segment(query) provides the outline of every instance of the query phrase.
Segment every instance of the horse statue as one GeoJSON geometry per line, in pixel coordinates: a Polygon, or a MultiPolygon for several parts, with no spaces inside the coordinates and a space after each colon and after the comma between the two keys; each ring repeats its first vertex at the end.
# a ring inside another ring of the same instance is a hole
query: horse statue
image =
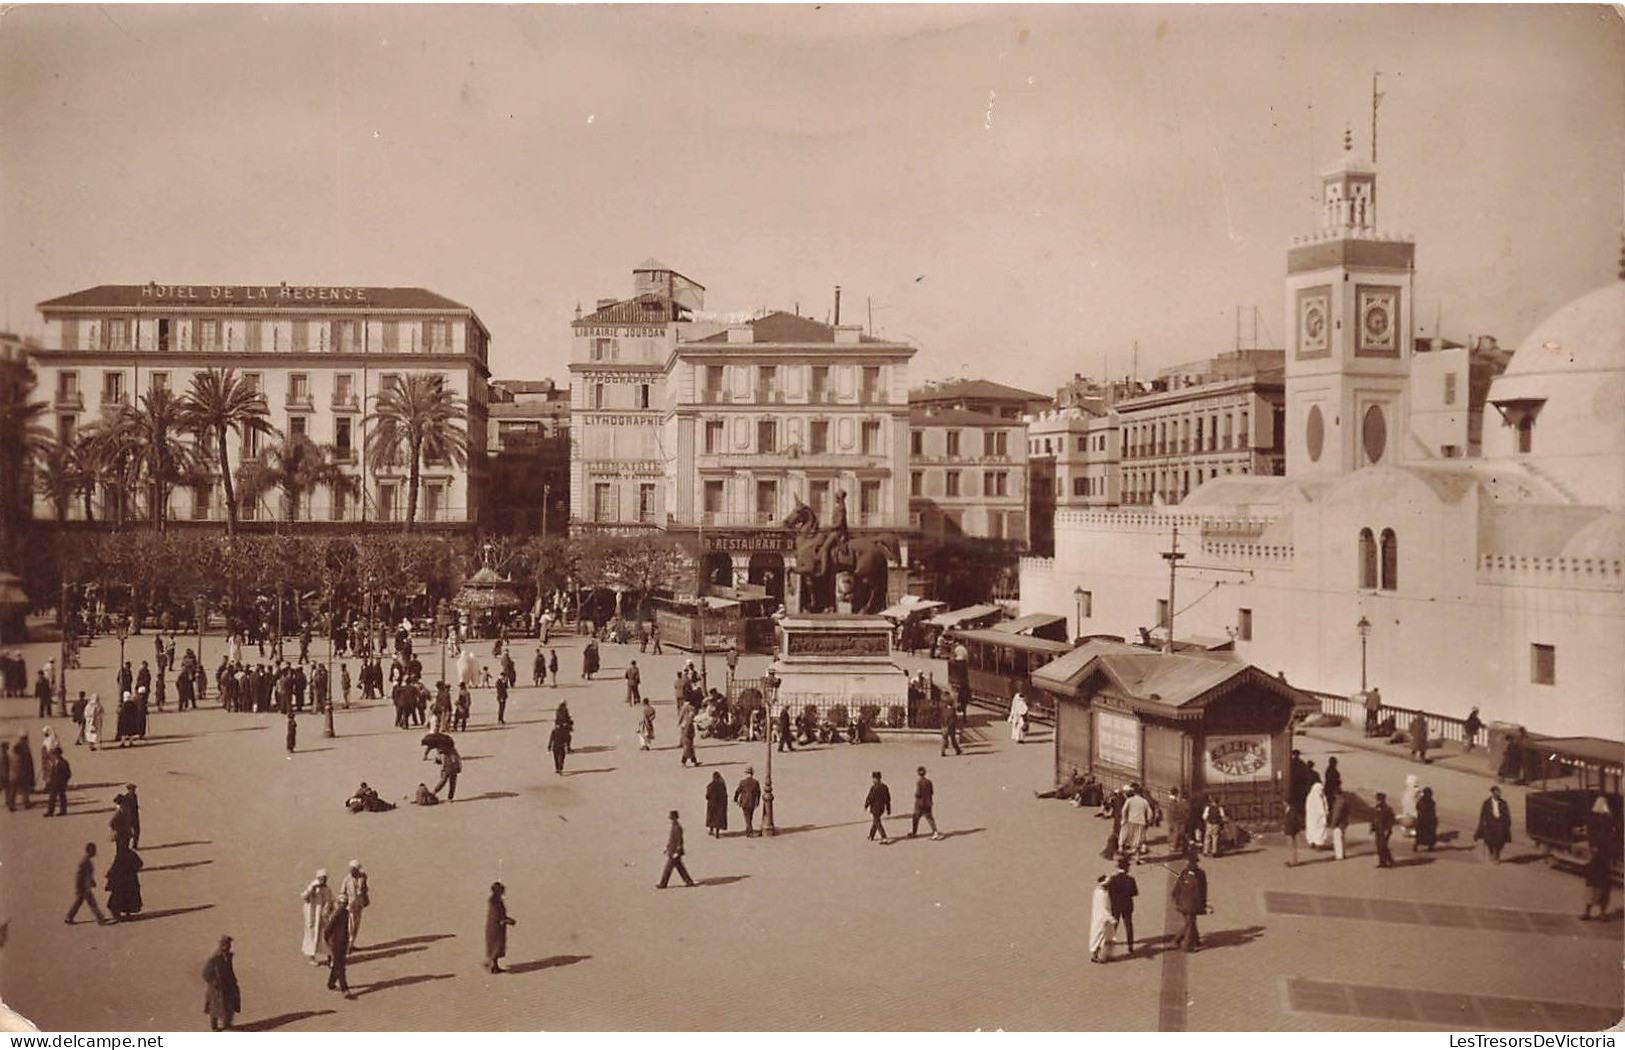
{"type": "MultiPolygon", "coordinates": [[[[797,498],[797,506],[781,523],[796,534],[794,546],[796,567],[793,571],[800,576],[803,611],[812,612],[835,612],[842,597],[849,597],[854,613],[877,614],[886,606],[889,565],[900,558],[901,544],[895,536],[886,535],[870,538],[849,538],[844,527],[844,515],[838,508],[836,526],[822,530],[815,511],[797,498]],[[850,574],[851,588],[849,596],[837,595],[837,580],[841,573],[850,574]]],[[[838,507],[844,506],[844,497],[837,493],[838,507]]]]}

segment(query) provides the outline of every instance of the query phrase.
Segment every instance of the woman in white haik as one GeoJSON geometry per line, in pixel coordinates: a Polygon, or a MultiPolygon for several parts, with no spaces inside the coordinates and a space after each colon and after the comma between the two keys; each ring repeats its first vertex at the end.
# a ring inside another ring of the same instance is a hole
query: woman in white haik
{"type": "Polygon", "coordinates": [[[302,895],[303,909],[303,932],[302,951],[312,965],[319,965],[324,961],[318,958],[324,944],[323,932],[334,907],[334,898],[328,883],[328,872],[323,869],[317,871],[302,895]]]}
{"type": "Polygon", "coordinates": [[[1115,922],[1111,914],[1110,899],[1106,887],[1108,876],[1100,875],[1092,890],[1089,935],[1090,957],[1093,963],[1106,963],[1105,952],[1115,929],[1115,922]]]}
{"type": "Polygon", "coordinates": [[[1028,705],[1022,693],[1018,690],[1011,699],[1008,720],[1011,726],[1011,738],[1013,742],[1020,743],[1024,742],[1027,728],[1028,705]]]}
{"type": "Polygon", "coordinates": [[[1308,845],[1315,850],[1324,848],[1327,836],[1328,807],[1323,785],[1318,779],[1311,786],[1305,800],[1305,834],[1308,845]]]}
{"type": "Polygon", "coordinates": [[[96,750],[97,746],[101,743],[104,715],[104,709],[98,694],[92,693],[86,705],[84,713],[84,733],[86,742],[92,750],[96,750]]]}

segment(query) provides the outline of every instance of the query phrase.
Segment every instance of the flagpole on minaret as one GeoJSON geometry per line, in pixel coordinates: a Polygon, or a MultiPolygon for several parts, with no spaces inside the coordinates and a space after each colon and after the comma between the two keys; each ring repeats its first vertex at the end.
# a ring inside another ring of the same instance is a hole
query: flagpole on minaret
{"type": "Polygon", "coordinates": [[[1380,101],[1384,96],[1378,89],[1380,71],[1374,71],[1372,79],[1371,110],[1371,161],[1374,166],[1377,162],[1378,122],[1378,112],[1380,101]]]}

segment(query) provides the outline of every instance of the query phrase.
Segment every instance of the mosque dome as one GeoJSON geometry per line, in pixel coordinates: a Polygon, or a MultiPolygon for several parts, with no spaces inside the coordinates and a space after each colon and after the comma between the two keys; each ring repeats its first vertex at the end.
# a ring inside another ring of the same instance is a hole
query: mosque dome
{"type": "Polygon", "coordinates": [[[1625,282],[1615,282],[1572,301],[1545,320],[1520,345],[1504,372],[1492,382],[1485,411],[1483,447],[1485,459],[1514,458],[1554,483],[1573,503],[1625,507],[1625,282]]]}
{"type": "Polygon", "coordinates": [[[1563,547],[1562,556],[1566,558],[1579,559],[1625,560],[1625,512],[1616,511],[1596,519],[1575,533],[1563,547]]]}

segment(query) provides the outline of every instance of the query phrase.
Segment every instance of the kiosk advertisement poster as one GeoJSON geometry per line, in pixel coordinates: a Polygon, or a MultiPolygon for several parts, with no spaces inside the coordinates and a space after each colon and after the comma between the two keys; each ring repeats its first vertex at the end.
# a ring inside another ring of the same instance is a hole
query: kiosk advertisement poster
{"type": "Polygon", "coordinates": [[[1271,775],[1271,740],[1267,734],[1236,734],[1228,735],[1206,736],[1203,748],[1206,783],[1249,782],[1271,775]]]}

